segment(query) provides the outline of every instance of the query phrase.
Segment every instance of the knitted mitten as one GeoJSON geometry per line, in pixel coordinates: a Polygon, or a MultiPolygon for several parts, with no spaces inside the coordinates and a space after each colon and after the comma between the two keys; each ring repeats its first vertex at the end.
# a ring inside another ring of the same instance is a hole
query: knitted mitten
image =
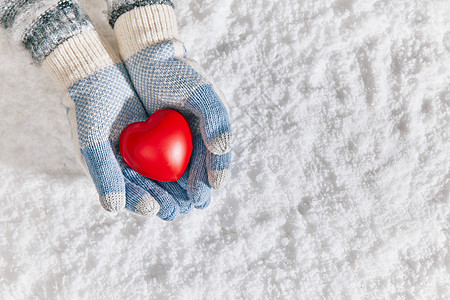
{"type": "Polygon", "coordinates": [[[135,88],[149,115],[161,108],[171,108],[181,112],[189,121],[193,132],[194,150],[191,159],[188,173],[187,190],[191,200],[198,209],[208,206],[210,186],[217,188],[221,187],[228,178],[231,158],[231,134],[229,118],[221,96],[198,65],[187,58],[184,46],[178,39],[178,32],[172,2],[167,0],[110,0],[110,23],[114,29],[119,46],[120,52],[135,88]]]}
{"type": "Polygon", "coordinates": [[[170,186],[170,189],[164,188],[157,183],[138,174],[126,165],[120,155],[118,147],[118,139],[123,128],[133,122],[145,120],[149,117],[135,93],[124,66],[105,45],[80,7],[71,1],[41,0],[30,1],[20,0],[0,0],[0,21],[14,39],[20,41],[30,52],[35,62],[42,64],[67,89],[68,97],[65,102],[72,127],[72,132],[82,158],[97,189],[101,204],[107,211],[118,211],[125,207],[134,212],[144,215],[153,215],[157,213],[162,219],[173,220],[180,211],[179,200],[185,213],[189,210],[187,193],[180,188],[170,186]]]}

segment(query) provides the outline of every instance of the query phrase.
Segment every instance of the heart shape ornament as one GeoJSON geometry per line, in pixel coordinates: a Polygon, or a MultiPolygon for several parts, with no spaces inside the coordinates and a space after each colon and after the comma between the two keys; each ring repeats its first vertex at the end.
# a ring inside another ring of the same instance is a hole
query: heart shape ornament
{"type": "Polygon", "coordinates": [[[188,165],[193,148],[192,139],[192,134],[188,122],[179,112],[169,109],[161,109],[152,114],[145,122],[138,122],[128,125],[122,132],[119,141],[120,152],[126,163],[135,171],[144,176],[158,181],[169,182],[178,180],[184,173],[188,165]]]}

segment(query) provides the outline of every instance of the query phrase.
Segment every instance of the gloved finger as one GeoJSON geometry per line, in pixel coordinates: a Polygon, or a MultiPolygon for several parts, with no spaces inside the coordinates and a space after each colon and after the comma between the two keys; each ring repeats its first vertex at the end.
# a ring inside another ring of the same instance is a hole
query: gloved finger
{"type": "Polygon", "coordinates": [[[204,141],[208,150],[215,154],[219,155],[227,153],[231,150],[231,128],[228,113],[223,103],[211,84],[207,84],[199,87],[195,90],[187,100],[186,107],[194,113],[200,119],[200,130],[204,141]]]}
{"type": "Polygon", "coordinates": [[[103,208],[108,211],[115,212],[124,208],[126,203],[125,184],[121,170],[112,150],[109,142],[100,142],[98,143],[92,144],[80,150],[95,186],[99,195],[100,202],[103,208]]]}
{"type": "Polygon", "coordinates": [[[192,206],[192,201],[190,201],[189,197],[186,190],[181,187],[177,182],[157,182],[157,184],[161,186],[164,189],[169,192],[169,193],[175,200],[178,204],[180,208],[180,213],[182,214],[186,214],[191,210],[192,206]]]}
{"type": "Polygon", "coordinates": [[[209,184],[215,189],[221,188],[230,177],[231,153],[233,152],[229,151],[228,153],[221,155],[217,155],[212,153],[208,151],[206,159],[206,164],[209,184]]]}
{"type": "Polygon", "coordinates": [[[207,150],[203,142],[201,135],[198,134],[193,137],[193,150],[190,163],[190,169],[187,188],[187,192],[190,198],[193,203],[195,208],[206,208],[210,202],[211,192],[211,187],[208,182],[206,166],[206,160],[207,150]]]}
{"type": "Polygon", "coordinates": [[[172,196],[165,190],[154,181],[139,174],[130,168],[124,168],[123,172],[126,178],[130,180],[134,184],[139,186],[146,191],[158,202],[160,206],[160,211],[156,214],[162,219],[168,221],[172,221],[178,216],[180,212],[180,208],[178,204],[172,196]]]}
{"type": "Polygon", "coordinates": [[[126,194],[126,209],[139,214],[146,216],[152,216],[157,214],[160,210],[160,206],[158,202],[146,191],[140,187],[131,182],[129,179],[125,178],[126,194]]]}
{"type": "Polygon", "coordinates": [[[180,179],[177,180],[177,182],[180,186],[182,188],[185,190],[187,190],[188,181],[190,170],[190,162],[187,168],[180,179]]]}

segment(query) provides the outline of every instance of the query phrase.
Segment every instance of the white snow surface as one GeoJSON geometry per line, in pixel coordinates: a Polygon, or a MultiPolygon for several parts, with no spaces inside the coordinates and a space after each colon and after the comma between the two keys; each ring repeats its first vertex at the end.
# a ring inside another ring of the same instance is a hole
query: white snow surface
{"type": "MultiPolygon", "coordinates": [[[[7,44],[3,32],[0,38],[0,299],[410,299],[450,299],[450,20],[450,2],[426,0],[252,0],[186,0],[175,2],[181,36],[191,56],[203,66],[227,97],[235,137],[232,177],[226,188],[214,193],[210,207],[203,211],[197,210],[170,223],[154,218],[147,219],[125,212],[111,214],[101,209],[95,189],[78,161],[71,140],[70,129],[61,100],[64,93],[44,71],[33,64],[25,51],[7,44]]],[[[113,33],[106,23],[106,5],[100,1],[85,0],[85,4],[99,30],[114,44],[113,33]]]]}

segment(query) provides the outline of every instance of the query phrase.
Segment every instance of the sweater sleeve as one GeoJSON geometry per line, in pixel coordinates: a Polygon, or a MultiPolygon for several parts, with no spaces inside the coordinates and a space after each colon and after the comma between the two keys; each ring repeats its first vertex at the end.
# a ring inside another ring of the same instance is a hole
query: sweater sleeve
{"type": "Polygon", "coordinates": [[[61,44],[76,35],[93,29],[93,25],[76,1],[66,0],[0,0],[0,25],[5,29],[10,40],[22,44],[30,53],[34,61],[38,63],[42,62],[61,44]]]}
{"type": "Polygon", "coordinates": [[[157,4],[170,5],[168,6],[174,7],[172,1],[168,0],[107,0],[109,8],[109,23],[113,29],[116,22],[119,18],[121,16],[127,12],[139,7],[147,6],[157,4]]]}

